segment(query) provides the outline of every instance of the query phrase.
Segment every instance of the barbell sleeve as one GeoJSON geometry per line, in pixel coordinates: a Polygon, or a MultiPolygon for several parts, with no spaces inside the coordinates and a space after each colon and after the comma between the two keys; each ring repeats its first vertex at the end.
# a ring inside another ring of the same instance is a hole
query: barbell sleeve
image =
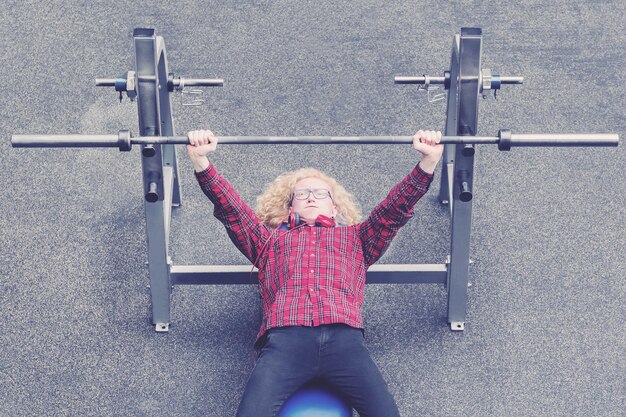
{"type": "Polygon", "coordinates": [[[12,135],[11,142],[12,146],[16,148],[21,148],[42,147],[46,148],[50,147],[54,148],[59,147],[119,147],[119,135],[93,135],[71,134],[66,135],[50,134],[44,135],[12,135]]]}
{"type": "Polygon", "coordinates": [[[395,84],[426,84],[428,80],[429,84],[445,84],[445,77],[427,76],[395,76],[394,79],[395,84]]]}
{"type": "Polygon", "coordinates": [[[618,146],[620,137],[616,134],[511,134],[511,145],[515,147],[587,147],[606,146],[604,147],[618,146]]]}
{"type": "Polygon", "coordinates": [[[223,87],[224,83],[224,79],[202,79],[190,78],[174,77],[173,74],[169,74],[168,79],[168,91],[174,91],[174,89],[180,90],[184,90],[185,87],[223,87]]]}
{"type": "Polygon", "coordinates": [[[502,84],[523,84],[523,76],[499,76],[501,85],[502,84]]]}
{"type": "Polygon", "coordinates": [[[185,86],[207,87],[224,86],[224,79],[206,79],[184,78],[179,78],[174,80],[174,85],[177,86],[181,84],[181,83],[185,86]],[[177,82],[178,79],[178,84],[177,82]]]}
{"type": "Polygon", "coordinates": [[[114,79],[101,78],[97,78],[96,81],[96,86],[99,87],[113,87],[115,86],[118,79],[112,78],[114,79]]]}

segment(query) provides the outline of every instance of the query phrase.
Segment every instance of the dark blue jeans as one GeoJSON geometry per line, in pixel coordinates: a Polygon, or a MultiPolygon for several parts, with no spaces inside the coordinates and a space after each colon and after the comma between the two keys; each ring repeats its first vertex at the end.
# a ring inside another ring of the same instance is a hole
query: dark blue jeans
{"type": "Polygon", "coordinates": [[[294,326],[271,329],[267,334],[264,342],[260,347],[257,361],[248,382],[237,413],[237,417],[275,417],[286,400],[301,387],[311,380],[321,380],[335,388],[362,417],[399,417],[398,409],[381,374],[366,348],[362,331],[342,324],[313,327],[294,326]]]}

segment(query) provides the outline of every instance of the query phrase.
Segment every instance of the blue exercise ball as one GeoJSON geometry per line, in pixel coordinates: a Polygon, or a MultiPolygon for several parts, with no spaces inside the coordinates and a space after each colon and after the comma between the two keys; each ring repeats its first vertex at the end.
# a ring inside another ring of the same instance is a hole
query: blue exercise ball
{"type": "Polygon", "coordinates": [[[282,407],[278,417],[352,417],[352,409],[341,397],[330,389],[320,385],[313,385],[302,388],[291,396],[282,407]]]}

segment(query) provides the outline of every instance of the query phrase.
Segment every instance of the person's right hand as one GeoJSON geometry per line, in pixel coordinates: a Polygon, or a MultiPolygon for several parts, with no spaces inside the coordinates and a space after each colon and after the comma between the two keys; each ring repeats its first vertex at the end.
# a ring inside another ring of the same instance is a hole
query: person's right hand
{"type": "Polygon", "coordinates": [[[187,145],[187,149],[188,155],[192,160],[206,157],[210,152],[214,152],[216,149],[218,141],[217,137],[209,130],[196,130],[188,132],[189,145],[187,145]]]}

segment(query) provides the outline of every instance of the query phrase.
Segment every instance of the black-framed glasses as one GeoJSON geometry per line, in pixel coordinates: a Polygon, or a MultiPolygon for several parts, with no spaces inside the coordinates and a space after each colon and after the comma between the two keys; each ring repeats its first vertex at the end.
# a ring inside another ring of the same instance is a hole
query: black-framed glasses
{"type": "Polygon", "coordinates": [[[292,194],[292,199],[300,200],[304,200],[308,199],[311,194],[317,199],[319,199],[332,198],[330,190],[322,188],[317,189],[313,189],[309,188],[310,189],[299,189],[295,190],[292,194]]]}

